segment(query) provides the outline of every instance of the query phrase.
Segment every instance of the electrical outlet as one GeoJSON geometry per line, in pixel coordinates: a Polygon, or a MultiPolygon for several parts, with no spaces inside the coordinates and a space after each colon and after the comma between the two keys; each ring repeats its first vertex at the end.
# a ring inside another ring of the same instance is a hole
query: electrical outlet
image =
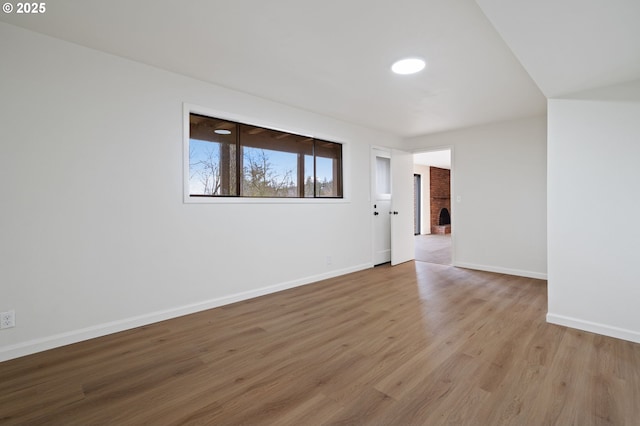
{"type": "Polygon", "coordinates": [[[332,264],[332,257],[330,256],[326,256],[326,265],[328,266],[332,264]]]}
{"type": "Polygon", "coordinates": [[[10,328],[15,327],[15,313],[14,309],[9,311],[3,312],[0,313],[0,329],[10,328]]]}

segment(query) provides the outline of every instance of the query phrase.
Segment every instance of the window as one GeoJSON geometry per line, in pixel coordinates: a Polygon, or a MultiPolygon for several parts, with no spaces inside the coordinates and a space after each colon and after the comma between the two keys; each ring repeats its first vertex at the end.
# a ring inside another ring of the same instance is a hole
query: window
{"type": "Polygon", "coordinates": [[[342,144],[211,117],[189,113],[189,197],[312,198],[342,198],[342,144]]]}

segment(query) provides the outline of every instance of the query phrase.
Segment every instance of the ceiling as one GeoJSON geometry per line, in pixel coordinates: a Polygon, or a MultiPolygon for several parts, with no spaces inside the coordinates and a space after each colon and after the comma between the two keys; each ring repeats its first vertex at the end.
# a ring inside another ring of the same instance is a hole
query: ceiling
{"type": "Polygon", "coordinates": [[[477,2],[545,95],[551,98],[591,89],[627,82],[640,79],[640,0],[477,0],[477,2]]]}
{"type": "MultiPolygon", "coordinates": [[[[387,131],[399,136],[407,137],[546,113],[546,100],[538,85],[548,95],[564,90],[577,80],[573,74],[564,80],[553,73],[559,63],[559,73],[570,73],[574,68],[560,66],[577,52],[581,55],[571,62],[575,67],[583,63],[587,50],[564,51],[586,32],[590,41],[615,24],[612,13],[604,13],[611,3],[640,3],[636,0],[536,0],[393,0],[306,1],[292,0],[193,0],[178,2],[174,0],[55,0],[47,3],[47,12],[41,15],[0,14],[0,20],[75,43],[212,83],[349,122],[387,131]],[[554,3],[585,4],[594,4],[585,20],[559,29],[560,23],[576,17],[566,12],[551,20],[546,15],[550,9],[564,9],[554,3]],[[401,76],[392,74],[389,67],[396,60],[408,56],[420,56],[428,61],[427,70],[415,75],[401,76]],[[533,81],[502,38],[506,39],[538,84],[533,81]],[[601,11],[607,17],[605,29],[594,20],[601,11]],[[547,18],[548,26],[536,27],[537,18],[547,18]],[[485,12],[502,33],[502,37],[487,18],[485,12]],[[536,45],[538,34],[543,43],[536,45]]],[[[611,79],[628,77],[637,71],[631,66],[610,75],[611,79]]],[[[606,41],[638,33],[620,29],[605,37],[606,41]]],[[[596,80],[586,77],[578,86],[591,85],[596,80]]],[[[631,53],[620,51],[618,65],[631,53]]],[[[626,29],[632,18],[627,17],[624,21],[626,29]]],[[[599,67],[593,74],[608,71],[599,67]]]]}

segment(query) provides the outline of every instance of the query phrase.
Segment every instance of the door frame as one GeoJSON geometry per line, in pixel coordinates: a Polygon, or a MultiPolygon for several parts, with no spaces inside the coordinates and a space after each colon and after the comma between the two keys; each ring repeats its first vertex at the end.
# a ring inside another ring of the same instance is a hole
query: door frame
{"type": "Polygon", "coordinates": [[[451,225],[451,265],[456,266],[455,255],[455,248],[457,233],[457,226],[454,226],[456,221],[457,221],[456,216],[457,207],[460,203],[455,187],[455,163],[454,146],[450,145],[445,145],[443,146],[439,146],[415,148],[411,151],[414,154],[449,150],[450,154],[451,167],[450,172],[450,183],[451,209],[450,213],[451,225]]]}

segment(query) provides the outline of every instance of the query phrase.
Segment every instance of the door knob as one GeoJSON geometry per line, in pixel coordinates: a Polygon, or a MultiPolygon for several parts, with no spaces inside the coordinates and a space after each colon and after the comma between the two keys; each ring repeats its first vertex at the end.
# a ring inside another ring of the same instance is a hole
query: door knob
{"type": "Polygon", "coordinates": [[[398,212],[396,211],[393,212],[394,215],[398,215],[398,212]]]}
{"type": "Polygon", "coordinates": [[[373,214],[376,216],[379,215],[379,214],[376,210],[373,214]]]}

